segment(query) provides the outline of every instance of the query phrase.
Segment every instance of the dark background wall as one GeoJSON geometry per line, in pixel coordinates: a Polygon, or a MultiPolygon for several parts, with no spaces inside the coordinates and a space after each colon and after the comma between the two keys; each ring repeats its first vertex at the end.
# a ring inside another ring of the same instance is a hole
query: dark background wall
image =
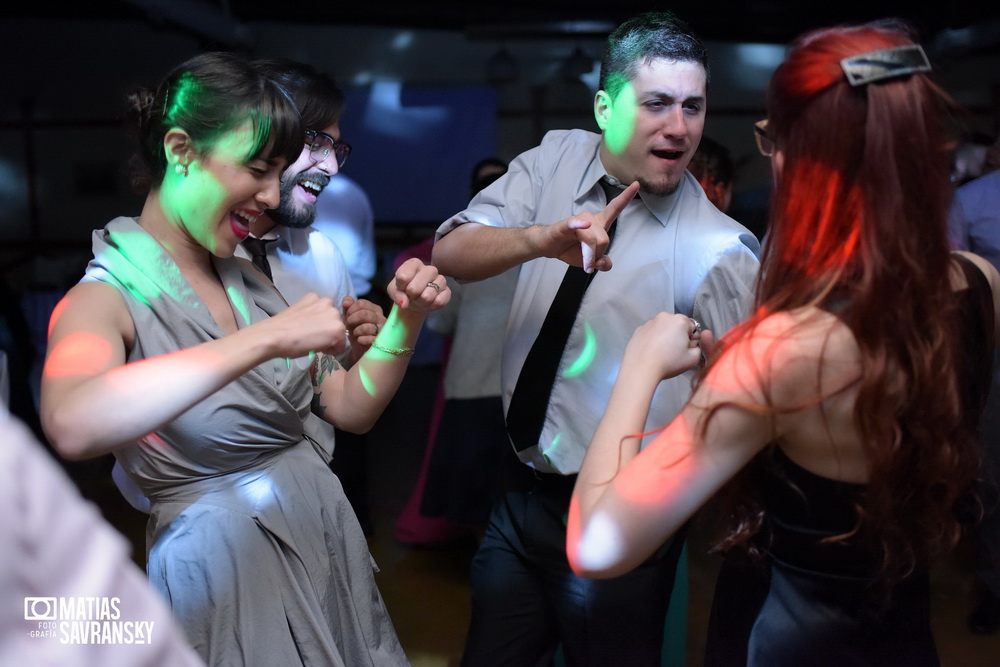
{"type": "MultiPolygon", "coordinates": [[[[345,171],[370,193],[381,239],[413,240],[464,204],[469,170],[477,159],[494,153],[507,160],[536,144],[547,129],[577,127],[596,129],[591,110],[604,34],[614,23],[560,33],[497,27],[489,31],[333,24],[307,20],[308,8],[286,8],[284,13],[299,12],[298,22],[268,20],[193,24],[134,15],[89,17],[85,11],[62,17],[0,16],[0,43],[5,44],[0,119],[0,268],[15,288],[62,287],[75,281],[89,252],[89,232],[116,215],[137,213],[141,202],[127,190],[123,167],[132,147],[118,123],[125,92],[140,85],[154,85],[170,67],[204,49],[224,46],[258,57],[289,56],[330,72],[347,89],[349,105],[341,129],[356,151],[345,171]]],[[[785,45],[754,42],[761,32],[748,24],[746,40],[709,41],[713,69],[706,133],[729,147],[737,163],[737,192],[748,192],[768,183],[768,163],[755,153],[750,127],[764,115],[763,88],[785,45]]],[[[954,96],[973,110],[969,125],[986,135],[997,133],[1000,50],[971,33],[980,42],[976,49],[960,48],[935,35],[937,77],[954,96]]],[[[953,41],[962,35],[950,29],[945,35],[953,41]]],[[[713,33],[693,22],[699,33],[713,33]]]]}

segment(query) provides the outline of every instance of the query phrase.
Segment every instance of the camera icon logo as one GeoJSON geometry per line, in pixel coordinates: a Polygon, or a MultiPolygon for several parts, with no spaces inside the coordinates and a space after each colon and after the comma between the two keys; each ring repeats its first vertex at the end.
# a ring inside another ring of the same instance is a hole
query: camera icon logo
{"type": "Polygon", "coordinates": [[[57,620],[57,603],[55,597],[24,597],[24,616],[25,620],[34,621],[52,621],[57,620]]]}

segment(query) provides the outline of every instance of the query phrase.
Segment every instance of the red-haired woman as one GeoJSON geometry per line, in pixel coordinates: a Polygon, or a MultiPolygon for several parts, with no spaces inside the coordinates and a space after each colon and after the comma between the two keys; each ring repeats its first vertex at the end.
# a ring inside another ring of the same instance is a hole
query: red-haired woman
{"type": "Polygon", "coordinates": [[[637,435],[658,382],[693,366],[713,340],[686,317],[663,314],[638,329],[627,349],[615,389],[579,475],[569,519],[568,554],[575,571],[585,576],[609,578],[637,566],[729,481],[728,530],[720,547],[762,556],[760,569],[727,567],[718,585],[708,652],[723,664],[782,665],[856,664],[919,665],[939,663],[929,625],[927,568],[931,557],[954,545],[960,532],[959,511],[973,487],[979,457],[974,432],[989,379],[1000,287],[997,270],[976,255],[949,253],[945,230],[948,186],[947,96],[926,76],[930,68],[923,51],[898,25],[873,24],[818,30],[798,40],[769,83],[767,121],[756,126],[763,152],[773,156],[775,191],[754,316],[723,340],[685,410],[644,449],[637,435]]]}

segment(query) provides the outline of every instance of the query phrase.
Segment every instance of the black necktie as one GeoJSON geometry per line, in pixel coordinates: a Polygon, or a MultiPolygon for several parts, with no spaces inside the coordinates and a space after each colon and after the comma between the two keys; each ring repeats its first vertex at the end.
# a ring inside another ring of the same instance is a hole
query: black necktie
{"type": "Polygon", "coordinates": [[[276,239],[260,239],[249,236],[242,241],[242,244],[250,254],[251,260],[269,279],[273,279],[269,263],[267,257],[266,249],[267,243],[276,239]]]}
{"type": "MultiPolygon", "coordinates": [[[[547,313],[540,330],[526,358],[513,392],[506,416],[507,428],[516,450],[520,452],[538,444],[547,411],[550,395],[567,340],[576,318],[585,291],[598,272],[588,274],[580,267],[568,266],[556,295],[547,313]]],[[[620,193],[619,189],[602,179],[600,183],[609,201],[620,193]]],[[[609,243],[613,238],[617,223],[617,217],[608,229],[609,243]]]]}

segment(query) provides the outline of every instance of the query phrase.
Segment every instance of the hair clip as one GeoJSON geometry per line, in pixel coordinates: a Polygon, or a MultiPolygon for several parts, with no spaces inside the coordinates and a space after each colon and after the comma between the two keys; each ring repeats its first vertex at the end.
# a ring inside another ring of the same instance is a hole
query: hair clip
{"type": "Polygon", "coordinates": [[[931,71],[931,65],[922,47],[915,44],[901,46],[878,50],[842,59],[840,63],[851,86],[859,86],[886,79],[899,77],[914,73],[931,71]]]}

